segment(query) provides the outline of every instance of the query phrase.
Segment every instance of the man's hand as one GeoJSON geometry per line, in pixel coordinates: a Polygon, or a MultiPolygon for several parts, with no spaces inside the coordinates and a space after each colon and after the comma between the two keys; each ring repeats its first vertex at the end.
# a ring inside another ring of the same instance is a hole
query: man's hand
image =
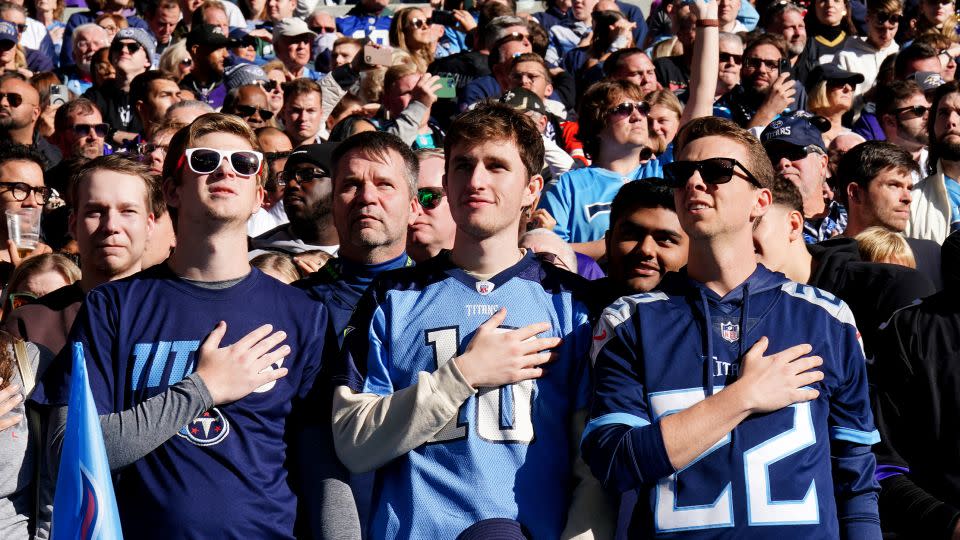
{"type": "Polygon", "coordinates": [[[817,356],[805,356],[813,350],[809,344],[797,345],[769,356],[764,356],[770,341],[764,336],[746,353],[742,362],[740,378],[729,387],[736,387],[745,400],[746,407],[752,413],[763,413],[775,411],[795,403],[815,400],[819,395],[819,391],[803,388],[824,379],[823,371],[813,369],[822,365],[823,359],[817,356]]]}
{"type": "Polygon", "coordinates": [[[51,247],[45,244],[38,242],[35,248],[25,256],[21,258],[18,252],[16,245],[12,240],[8,240],[7,245],[8,254],[11,264],[15,267],[19,266],[25,259],[39,255],[53,253],[53,251],[51,247]]]}
{"type": "Polygon", "coordinates": [[[227,324],[221,321],[208,336],[200,347],[197,373],[206,385],[215,405],[236,401],[246,396],[259,387],[282,378],[289,371],[285,368],[270,369],[271,365],[283,359],[291,350],[289,346],[283,345],[277,348],[288,336],[282,331],[272,332],[273,327],[268,324],[255,329],[232,345],[221,348],[220,343],[227,330],[227,324]]]}
{"type": "Polygon", "coordinates": [[[415,87],[411,92],[411,99],[420,102],[429,108],[437,101],[436,92],[442,87],[439,81],[440,77],[429,73],[424,73],[415,87]]]}
{"type": "MultiPolygon", "coordinates": [[[[17,425],[22,419],[22,415],[18,414],[12,414],[8,415],[23,399],[19,385],[12,384],[0,391],[0,432],[17,425]]],[[[3,379],[0,379],[0,383],[2,383],[3,379]]]]}
{"type": "Polygon", "coordinates": [[[473,388],[486,387],[497,387],[543,376],[542,365],[551,360],[552,352],[543,352],[556,347],[562,342],[558,337],[543,338],[534,337],[549,330],[551,326],[545,322],[532,324],[519,329],[504,332],[497,327],[505,321],[507,310],[502,308],[479,327],[464,353],[454,360],[464,377],[473,388]]]}

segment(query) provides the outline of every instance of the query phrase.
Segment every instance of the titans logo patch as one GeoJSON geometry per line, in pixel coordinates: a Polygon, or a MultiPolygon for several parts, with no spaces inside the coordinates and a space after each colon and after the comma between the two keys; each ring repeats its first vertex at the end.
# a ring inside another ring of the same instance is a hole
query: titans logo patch
{"type": "Polygon", "coordinates": [[[210,446],[218,444],[226,438],[230,430],[230,424],[226,417],[215,406],[209,410],[206,411],[178,431],[177,435],[188,440],[192,443],[198,446],[210,446]]]}

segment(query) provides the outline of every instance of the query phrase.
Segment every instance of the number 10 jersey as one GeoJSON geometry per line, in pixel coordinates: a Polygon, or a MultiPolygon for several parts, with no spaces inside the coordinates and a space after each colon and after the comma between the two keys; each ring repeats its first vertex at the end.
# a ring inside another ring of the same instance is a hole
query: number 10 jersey
{"type": "Polygon", "coordinates": [[[370,538],[453,538],[476,521],[491,518],[517,519],[536,538],[557,538],[563,529],[571,492],[571,422],[574,411],[585,408],[589,392],[588,352],[591,329],[586,305],[573,293],[584,285],[582,279],[527,254],[519,263],[488,280],[478,280],[452,264],[444,253],[420,266],[384,273],[361,300],[346,336],[340,370],[333,380],[357,392],[388,395],[416,383],[419,372],[432,372],[464,351],[478,328],[502,307],[508,309],[503,331],[545,321],[552,327],[539,337],[562,336],[558,358],[548,363],[543,377],[497,388],[482,388],[464,403],[455,417],[427,443],[381,467],[376,473],[370,538]]]}

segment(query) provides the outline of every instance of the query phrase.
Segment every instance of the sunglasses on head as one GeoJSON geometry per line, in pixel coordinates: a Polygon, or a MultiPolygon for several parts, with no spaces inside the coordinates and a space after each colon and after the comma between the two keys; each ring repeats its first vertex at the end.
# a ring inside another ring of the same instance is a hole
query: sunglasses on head
{"type": "Polygon", "coordinates": [[[723,52],[719,52],[719,59],[721,63],[729,62],[738,65],[742,64],[743,60],[743,55],[723,52]]]}
{"type": "Polygon", "coordinates": [[[779,66],[780,62],[777,60],[764,59],[755,57],[750,57],[748,58],[744,58],[744,65],[753,69],[760,69],[761,66],[765,66],[770,71],[776,70],[779,71],[779,66]]]}
{"type": "Polygon", "coordinates": [[[914,106],[904,107],[894,109],[894,114],[899,115],[905,113],[909,113],[916,117],[921,117],[927,113],[930,109],[930,107],[919,105],[914,106]]]}
{"type": "Polygon", "coordinates": [[[420,205],[425,209],[435,209],[441,202],[445,192],[440,188],[419,188],[417,192],[417,199],[420,205]]]}
{"type": "Polygon", "coordinates": [[[699,172],[704,182],[710,184],[724,184],[730,182],[734,176],[735,168],[738,167],[742,170],[748,181],[758,187],[764,187],[745,166],[735,159],[718,157],[697,161],[675,161],[663,166],[664,178],[669,186],[676,189],[684,187],[695,172],[699,172]]]}
{"type": "Polygon", "coordinates": [[[113,50],[118,52],[125,49],[128,54],[134,54],[142,49],[142,45],[136,42],[119,42],[112,46],[113,50]]]}
{"type": "Polygon", "coordinates": [[[624,102],[610,109],[606,112],[606,116],[630,116],[635,109],[640,114],[644,116],[648,115],[650,108],[649,104],[643,100],[639,102],[624,102]]]}
{"type": "Polygon", "coordinates": [[[242,176],[252,176],[257,174],[261,169],[263,158],[262,153],[251,150],[222,150],[207,148],[188,148],[177,167],[182,167],[184,159],[192,172],[199,174],[211,174],[221,167],[223,160],[227,159],[235,172],[242,176]]]}
{"type": "Polygon", "coordinates": [[[92,130],[96,136],[103,139],[109,132],[110,126],[106,123],[100,123],[98,124],[75,124],[72,128],[74,132],[77,136],[87,136],[92,130]]]}
{"type": "Polygon", "coordinates": [[[11,107],[15,108],[20,106],[23,102],[23,98],[21,94],[9,92],[5,93],[0,92],[0,101],[1,103],[5,97],[11,107]]]}
{"type": "Polygon", "coordinates": [[[895,14],[877,13],[875,17],[878,24],[884,24],[888,22],[895,25],[899,24],[902,17],[900,14],[895,14]]]}
{"type": "Polygon", "coordinates": [[[260,118],[265,121],[269,121],[273,118],[274,114],[273,112],[269,110],[246,105],[236,105],[234,108],[237,116],[245,119],[253,116],[259,112],[260,118]]]}

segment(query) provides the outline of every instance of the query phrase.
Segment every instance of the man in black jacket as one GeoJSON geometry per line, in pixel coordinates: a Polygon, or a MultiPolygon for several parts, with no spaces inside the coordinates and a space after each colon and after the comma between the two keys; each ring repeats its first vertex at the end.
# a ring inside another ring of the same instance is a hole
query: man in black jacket
{"type": "Polygon", "coordinates": [[[850,238],[836,238],[815,244],[805,244],[802,234],[803,228],[802,201],[798,188],[788,180],[778,177],[775,181],[773,192],[773,204],[754,230],[754,242],[759,262],[771,270],[781,272],[794,281],[811,285],[833,294],[849,305],[862,335],[868,360],[874,357],[877,329],[896,310],[934,293],[934,289],[928,278],[911,268],[889,264],[861,262],[856,241],[850,238]]]}

